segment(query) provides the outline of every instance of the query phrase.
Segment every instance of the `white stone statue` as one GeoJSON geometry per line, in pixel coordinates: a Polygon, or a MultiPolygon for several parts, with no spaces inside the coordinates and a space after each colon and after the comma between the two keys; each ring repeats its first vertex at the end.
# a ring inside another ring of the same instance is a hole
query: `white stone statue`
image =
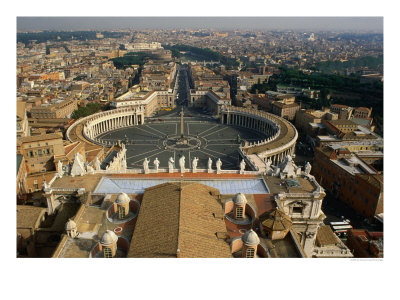
{"type": "Polygon", "coordinates": [[[144,173],[147,174],[149,170],[149,165],[148,167],[149,163],[149,160],[146,158],[145,157],[143,164],[144,173]]]}
{"type": "Polygon", "coordinates": [[[173,173],[174,169],[174,160],[171,156],[168,161],[168,163],[169,173],[173,173]]]}
{"type": "Polygon", "coordinates": [[[153,160],[153,165],[154,163],[156,173],[158,173],[159,165],[160,163],[157,157],[156,157],[154,161],[153,160]]]}
{"type": "Polygon", "coordinates": [[[45,179],[43,182],[42,190],[43,189],[45,191],[49,189],[50,187],[50,186],[46,181],[45,179]]]}
{"type": "Polygon", "coordinates": [[[296,176],[296,166],[293,161],[291,156],[289,155],[288,154],[285,158],[285,160],[279,165],[281,170],[281,177],[284,178],[295,178],[296,176]]]}
{"type": "Polygon", "coordinates": [[[121,161],[121,170],[126,171],[127,167],[126,154],[125,154],[121,161]]]}
{"type": "Polygon", "coordinates": [[[94,174],[94,170],[93,167],[92,167],[89,165],[87,165],[86,168],[87,173],[90,174],[94,174]]]}
{"type": "Polygon", "coordinates": [[[212,161],[210,157],[209,156],[208,163],[208,172],[211,172],[212,170],[212,161]]]}
{"type": "Polygon", "coordinates": [[[265,171],[268,176],[268,173],[270,173],[272,169],[271,167],[272,161],[269,159],[268,159],[265,164],[265,167],[266,171],[265,171]]]}
{"type": "Polygon", "coordinates": [[[77,176],[82,176],[86,173],[83,159],[82,155],[78,153],[76,153],[74,158],[74,162],[71,169],[71,175],[72,177],[77,176]]]}
{"type": "Polygon", "coordinates": [[[101,165],[99,159],[96,157],[94,161],[94,166],[95,170],[100,170],[101,169],[101,165]]]}
{"type": "Polygon", "coordinates": [[[179,160],[179,164],[181,171],[181,173],[184,173],[185,169],[185,156],[183,156],[185,155],[181,156],[179,160]]]}
{"type": "Polygon", "coordinates": [[[309,175],[311,171],[311,165],[308,161],[305,166],[305,171],[303,172],[307,175],[309,175]]]}
{"type": "Polygon", "coordinates": [[[218,157],[217,163],[216,161],[217,174],[220,174],[221,172],[222,163],[220,159],[218,157]]]}
{"type": "Polygon", "coordinates": [[[58,161],[57,170],[57,172],[60,178],[62,178],[63,174],[64,174],[62,161],[60,161],[62,160],[58,161]]]}
{"type": "Polygon", "coordinates": [[[243,158],[240,163],[240,174],[243,174],[246,166],[246,164],[243,158]]]}
{"type": "Polygon", "coordinates": [[[272,172],[272,176],[279,176],[280,174],[280,168],[278,167],[276,167],[274,172],[272,172]]]}
{"type": "Polygon", "coordinates": [[[197,169],[198,159],[199,158],[195,157],[194,158],[192,162],[193,173],[195,173],[197,169]]]}

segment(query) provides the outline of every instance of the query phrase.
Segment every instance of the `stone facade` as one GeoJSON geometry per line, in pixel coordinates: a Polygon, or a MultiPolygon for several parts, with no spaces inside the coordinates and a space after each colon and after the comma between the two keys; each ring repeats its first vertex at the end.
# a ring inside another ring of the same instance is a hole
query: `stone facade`
{"type": "Polygon", "coordinates": [[[263,166],[268,159],[271,159],[272,163],[275,164],[282,162],[286,156],[294,154],[298,134],[296,128],[288,121],[269,113],[251,109],[246,109],[230,106],[228,107],[224,107],[221,114],[221,123],[229,125],[240,126],[261,132],[270,137],[264,141],[260,141],[250,144],[246,144],[239,149],[247,164],[254,167],[255,163],[249,157],[249,155],[254,154],[253,158],[259,160],[259,165],[258,169],[263,166]]]}

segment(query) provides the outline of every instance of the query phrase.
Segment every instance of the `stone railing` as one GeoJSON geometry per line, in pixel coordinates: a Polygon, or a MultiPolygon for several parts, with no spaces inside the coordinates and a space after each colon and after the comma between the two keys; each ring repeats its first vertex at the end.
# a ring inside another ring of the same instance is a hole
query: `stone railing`
{"type": "Polygon", "coordinates": [[[107,131],[125,127],[130,126],[138,125],[137,116],[141,115],[142,121],[143,123],[145,110],[143,106],[138,107],[125,107],[107,111],[95,113],[95,114],[82,118],[78,120],[74,123],[67,129],[66,136],[69,141],[74,142],[71,138],[71,133],[75,130],[78,125],[82,125],[82,134],[84,138],[96,144],[103,145],[105,144],[95,138],[100,132],[94,132],[94,126],[99,124],[103,122],[114,120],[118,118],[127,118],[121,121],[105,126],[101,133],[107,132],[107,131]],[[136,119],[128,119],[128,117],[132,117],[133,115],[136,119]]]}
{"type": "MultiPolygon", "coordinates": [[[[169,169],[165,168],[159,168],[158,171],[154,169],[150,169],[146,172],[142,169],[134,168],[136,169],[116,170],[96,170],[95,169],[94,174],[111,174],[109,173],[116,174],[152,174],[165,173],[169,173],[169,169]]],[[[235,174],[254,175],[258,175],[262,174],[262,172],[256,171],[243,171],[241,174],[240,170],[225,170],[221,169],[219,174],[235,174]]],[[[193,172],[193,169],[189,168],[185,168],[185,173],[198,173],[217,174],[217,170],[212,169],[214,170],[209,171],[206,169],[198,169],[197,168],[195,172],[193,172]]],[[[180,169],[173,168],[171,173],[181,173],[180,169]]]]}
{"type": "Polygon", "coordinates": [[[267,112],[252,109],[229,106],[224,106],[221,111],[222,114],[237,114],[260,120],[266,123],[270,124],[269,132],[261,132],[271,137],[266,139],[252,143],[245,143],[245,145],[240,147],[243,153],[249,154],[253,153],[258,154],[263,154],[260,156],[268,158],[270,156],[286,152],[290,152],[292,155],[298,137],[298,133],[294,125],[285,119],[267,112]],[[273,147],[275,143],[278,147],[273,147]],[[271,136],[271,128],[273,132],[271,136]],[[270,150],[268,146],[272,147],[270,150]]]}

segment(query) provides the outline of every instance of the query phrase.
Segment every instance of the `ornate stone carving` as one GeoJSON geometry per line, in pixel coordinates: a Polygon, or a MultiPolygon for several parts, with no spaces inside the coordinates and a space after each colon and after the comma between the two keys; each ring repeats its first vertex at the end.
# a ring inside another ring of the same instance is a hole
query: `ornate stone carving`
{"type": "Polygon", "coordinates": [[[86,169],[87,173],[90,174],[94,174],[94,170],[92,166],[88,165],[87,164],[86,169]]]}
{"type": "Polygon", "coordinates": [[[155,167],[155,172],[158,173],[159,165],[160,163],[157,157],[156,157],[154,161],[153,162],[153,163],[155,167]]]}
{"type": "Polygon", "coordinates": [[[149,164],[149,160],[146,158],[145,157],[143,164],[144,173],[147,174],[149,171],[149,166],[148,166],[149,164]]]}
{"type": "Polygon", "coordinates": [[[311,165],[308,161],[305,166],[305,170],[304,171],[305,175],[309,175],[311,171],[311,165]]]}
{"type": "Polygon", "coordinates": [[[183,156],[185,155],[181,156],[179,160],[180,172],[183,173],[185,172],[185,156],[183,156]]]}
{"type": "Polygon", "coordinates": [[[199,158],[195,157],[194,158],[192,162],[192,165],[193,173],[195,173],[197,169],[198,159],[199,158]]]}
{"type": "Polygon", "coordinates": [[[217,174],[220,174],[221,172],[222,163],[220,159],[218,157],[217,163],[216,161],[217,174]]]}
{"type": "Polygon", "coordinates": [[[101,169],[101,165],[99,159],[96,157],[94,161],[94,166],[95,170],[100,170],[101,169]]]}
{"type": "Polygon", "coordinates": [[[169,173],[173,173],[174,169],[174,160],[171,156],[168,161],[168,165],[169,173]]]}
{"type": "Polygon", "coordinates": [[[82,176],[86,173],[82,155],[78,153],[76,153],[74,158],[74,162],[71,169],[71,175],[72,177],[77,176],[82,176]]]}
{"type": "Polygon", "coordinates": [[[246,164],[243,158],[240,163],[240,174],[243,174],[246,166],[246,164]]]}
{"type": "Polygon", "coordinates": [[[208,173],[211,173],[212,171],[212,161],[210,157],[209,156],[208,163],[208,173]]]}
{"type": "Polygon", "coordinates": [[[57,170],[57,172],[60,178],[62,178],[63,174],[64,174],[62,161],[60,161],[62,160],[58,161],[57,170]]]}
{"type": "Polygon", "coordinates": [[[265,164],[265,173],[268,175],[270,175],[272,171],[271,164],[272,166],[272,161],[269,159],[268,159],[265,164]]]}

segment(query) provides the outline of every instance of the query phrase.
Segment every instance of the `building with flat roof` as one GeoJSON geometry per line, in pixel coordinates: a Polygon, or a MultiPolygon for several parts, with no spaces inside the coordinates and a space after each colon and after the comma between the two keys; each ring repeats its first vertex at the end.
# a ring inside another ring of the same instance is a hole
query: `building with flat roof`
{"type": "Polygon", "coordinates": [[[17,101],[17,107],[16,112],[17,112],[16,116],[17,120],[17,138],[21,137],[30,136],[30,128],[27,115],[26,107],[26,103],[21,101],[17,101]]]}
{"type": "Polygon", "coordinates": [[[278,102],[273,102],[271,105],[272,109],[272,113],[284,118],[292,122],[295,118],[296,112],[300,109],[300,105],[296,103],[286,104],[278,102]]]}
{"type": "Polygon", "coordinates": [[[316,148],[314,162],[313,174],[321,185],[332,193],[335,197],[344,202],[355,210],[361,215],[371,219],[376,215],[383,212],[383,175],[381,174],[357,155],[344,148],[334,149],[331,147],[316,148]]]}
{"type": "Polygon", "coordinates": [[[70,99],[57,99],[52,101],[49,103],[45,103],[35,107],[32,107],[30,111],[32,118],[41,119],[54,119],[69,118],[74,110],[78,109],[77,101],[70,99]]]}
{"type": "Polygon", "coordinates": [[[39,228],[41,224],[45,219],[46,212],[46,208],[40,207],[29,206],[21,205],[17,205],[17,257],[37,257],[36,245],[37,246],[36,232],[39,228]]]}
{"type": "Polygon", "coordinates": [[[54,162],[53,159],[55,155],[60,155],[64,154],[64,148],[62,136],[59,134],[53,133],[55,134],[47,134],[35,136],[20,138],[17,142],[17,150],[24,158],[26,162],[27,168],[27,173],[43,172],[55,170],[54,162]]]}
{"type": "Polygon", "coordinates": [[[351,250],[355,257],[360,258],[383,258],[384,253],[383,238],[383,232],[373,232],[366,230],[353,230],[355,229],[349,231],[347,235],[346,246],[351,250]]]}
{"type": "Polygon", "coordinates": [[[352,114],[353,110],[353,108],[346,105],[338,104],[332,104],[330,108],[330,111],[333,113],[337,114],[339,119],[342,120],[349,120],[352,114]]]}

